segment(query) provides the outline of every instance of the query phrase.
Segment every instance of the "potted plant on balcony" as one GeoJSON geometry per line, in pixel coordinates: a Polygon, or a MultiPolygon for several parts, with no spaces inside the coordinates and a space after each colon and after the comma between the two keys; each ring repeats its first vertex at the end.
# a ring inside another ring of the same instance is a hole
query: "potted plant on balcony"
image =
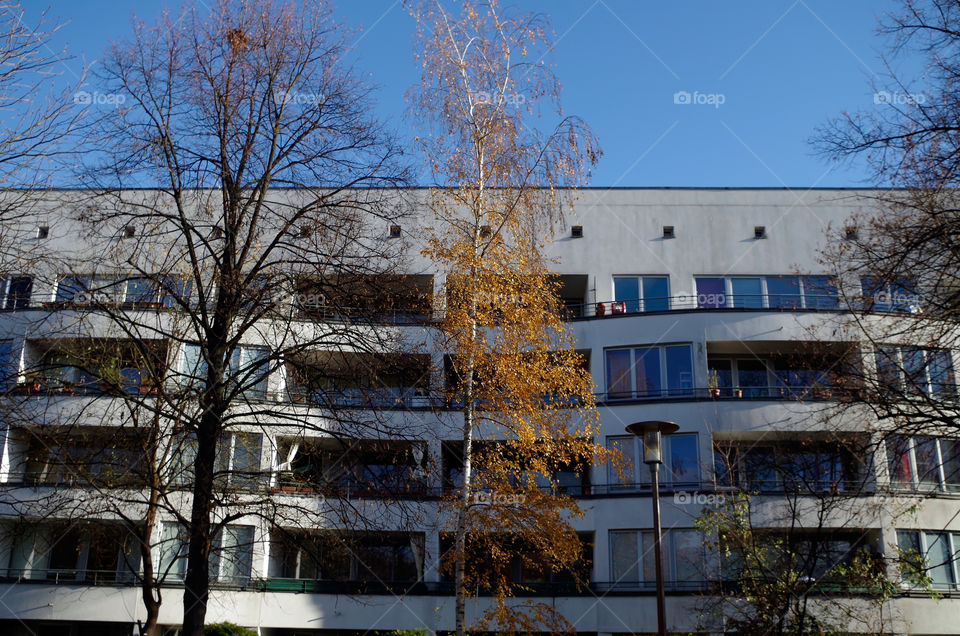
{"type": "Polygon", "coordinates": [[[733,397],[737,398],[741,398],[743,397],[743,393],[742,389],[738,388],[734,388],[732,391],[733,397]]]}
{"type": "Polygon", "coordinates": [[[41,392],[45,384],[46,379],[42,373],[36,370],[26,371],[24,382],[18,385],[15,392],[22,393],[32,394],[41,392]]]}
{"type": "Polygon", "coordinates": [[[718,372],[715,370],[710,370],[708,377],[708,386],[711,399],[720,397],[719,378],[718,372]]]}

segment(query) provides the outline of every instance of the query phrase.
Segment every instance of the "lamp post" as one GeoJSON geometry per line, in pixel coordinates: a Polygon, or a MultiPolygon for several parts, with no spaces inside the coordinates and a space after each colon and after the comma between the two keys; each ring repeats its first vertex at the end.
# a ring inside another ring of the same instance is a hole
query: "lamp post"
{"type": "Polygon", "coordinates": [[[643,461],[649,465],[651,473],[652,485],[652,497],[654,533],[655,569],[656,581],[658,636],[666,636],[665,597],[663,577],[661,537],[662,533],[660,517],[659,492],[659,467],[662,462],[662,435],[672,434],[680,428],[676,423],[665,421],[644,421],[632,424],[626,427],[627,432],[641,437],[643,441],[644,455],[643,461]]]}

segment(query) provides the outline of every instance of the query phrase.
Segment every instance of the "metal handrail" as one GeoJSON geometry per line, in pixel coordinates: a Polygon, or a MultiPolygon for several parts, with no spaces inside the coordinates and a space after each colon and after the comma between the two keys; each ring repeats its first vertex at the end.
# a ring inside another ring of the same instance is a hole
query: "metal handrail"
{"type": "MultiPolygon", "coordinates": [[[[670,296],[629,299],[606,300],[586,303],[569,303],[565,305],[566,318],[571,319],[601,318],[642,313],[701,310],[770,311],[834,311],[842,308],[838,295],[824,294],[719,294],[682,294],[670,296]]],[[[864,300],[861,309],[871,309],[875,303],[864,300]]],[[[892,309],[888,311],[907,312],[911,309],[892,309]]]]}
{"type": "Polygon", "coordinates": [[[824,385],[789,386],[780,385],[668,388],[652,391],[631,391],[600,392],[594,393],[598,403],[613,403],[642,400],[698,399],[747,400],[751,399],[770,400],[827,400],[856,394],[857,389],[824,385]]]}

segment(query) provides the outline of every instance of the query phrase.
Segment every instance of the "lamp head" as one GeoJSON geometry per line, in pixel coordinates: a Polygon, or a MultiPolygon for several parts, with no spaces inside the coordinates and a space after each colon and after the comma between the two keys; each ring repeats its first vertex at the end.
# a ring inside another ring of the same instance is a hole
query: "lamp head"
{"type": "Polygon", "coordinates": [[[676,423],[665,421],[645,421],[635,423],[625,427],[628,432],[642,437],[644,446],[644,462],[648,464],[658,463],[662,463],[662,453],[661,434],[671,434],[677,431],[679,427],[676,423]]]}

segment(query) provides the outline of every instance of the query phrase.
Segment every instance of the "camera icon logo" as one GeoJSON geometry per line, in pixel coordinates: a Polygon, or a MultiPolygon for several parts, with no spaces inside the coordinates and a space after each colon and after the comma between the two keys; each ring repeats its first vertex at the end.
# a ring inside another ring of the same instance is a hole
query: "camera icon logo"
{"type": "Polygon", "coordinates": [[[692,99],[691,94],[687,91],[679,91],[673,94],[673,98],[674,104],[682,105],[691,104],[692,99]]]}

